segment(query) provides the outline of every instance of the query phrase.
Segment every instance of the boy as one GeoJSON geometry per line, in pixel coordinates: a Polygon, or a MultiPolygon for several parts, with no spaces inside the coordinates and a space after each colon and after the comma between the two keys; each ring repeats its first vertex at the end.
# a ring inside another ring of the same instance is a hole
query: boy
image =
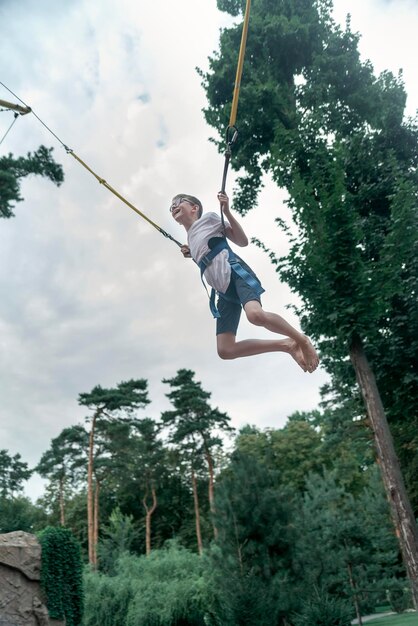
{"type": "Polygon", "coordinates": [[[217,354],[223,359],[231,359],[276,351],[289,353],[304,371],[313,372],[318,366],[319,358],[309,339],[294,328],[279,315],[264,311],[261,306],[260,295],[264,290],[253,272],[226,244],[226,238],[241,247],[248,246],[248,239],[243,229],[230,211],[228,196],[220,191],[218,198],[223,214],[226,219],[223,226],[220,216],[215,213],[206,213],[202,218],[202,205],[196,197],[186,194],[179,194],[174,197],[170,209],[173,218],[186,229],[188,237],[188,244],[181,247],[183,256],[188,258],[192,257],[201,268],[207,282],[219,294],[218,305],[219,312],[217,322],[217,354]],[[251,339],[236,341],[236,335],[241,313],[242,307],[250,323],[287,337],[286,339],[251,339]]]}

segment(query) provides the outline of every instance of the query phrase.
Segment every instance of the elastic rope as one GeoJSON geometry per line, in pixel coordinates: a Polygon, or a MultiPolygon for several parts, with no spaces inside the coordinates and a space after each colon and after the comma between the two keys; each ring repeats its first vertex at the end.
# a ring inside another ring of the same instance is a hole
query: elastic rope
{"type": "MultiPolygon", "coordinates": [[[[228,127],[226,131],[226,143],[227,147],[225,153],[225,160],[221,187],[221,191],[225,194],[226,185],[226,181],[231,154],[231,149],[237,138],[238,131],[235,125],[236,121],[240,88],[245,54],[249,23],[251,0],[247,0],[246,5],[239,53],[232,101],[230,118],[228,127]]],[[[221,220],[223,229],[225,230],[224,217],[221,209],[221,220]]]]}
{"type": "Polygon", "coordinates": [[[14,115],[14,118],[12,122],[7,130],[3,136],[0,141],[0,145],[1,145],[8,134],[15,123],[18,117],[18,115],[16,112],[14,115]]]}
{"type": "Polygon", "coordinates": [[[175,243],[180,247],[183,245],[165,231],[130,202],[108,183],[93,170],[71,149],[66,148],[67,152],[74,158],[89,172],[95,177],[97,181],[101,184],[113,194],[141,217],[145,220],[156,229],[163,235],[171,240],[175,243]]]}
{"type": "Polygon", "coordinates": [[[113,194],[146,221],[161,233],[161,234],[175,243],[180,247],[183,245],[149,218],[125,198],[93,170],[70,148],[56,135],[28,105],[3,83],[0,80],[0,84],[20,102],[32,113],[45,128],[49,132],[54,136],[57,141],[61,144],[68,154],[72,156],[105,187],[113,194]]]}
{"type": "Polygon", "coordinates": [[[229,127],[234,127],[236,122],[238,103],[244,60],[248,31],[250,11],[251,0],[247,0],[242,34],[235,81],[232,105],[230,118],[229,127]]]}

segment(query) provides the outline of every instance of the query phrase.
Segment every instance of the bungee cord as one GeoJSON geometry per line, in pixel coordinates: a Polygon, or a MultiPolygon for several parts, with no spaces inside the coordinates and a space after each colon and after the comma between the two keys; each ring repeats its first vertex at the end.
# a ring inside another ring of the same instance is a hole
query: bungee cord
{"type": "MultiPolygon", "coordinates": [[[[18,96],[2,82],[0,80],[0,84],[20,102],[24,107],[24,109],[18,105],[12,105],[8,107],[18,111],[22,114],[25,114],[21,111],[25,110],[25,113],[32,113],[36,118],[45,128],[48,132],[52,134],[65,150],[69,154],[89,172],[95,177],[97,181],[105,187],[114,195],[140,216],[144,219],[164,236],[174,242],[180,247],[183,245],[167,232],[163,229],[124,197],[103,178],[100,176],[75,153],[72,149],[68,147],[54,131],[18,96]]],[[[0,100],[0,104],[6,102],[0,100]]],[[[10,105],[12,103],[6,103],[10,105]]]]}
{"type": "MultiPolygon", "coordinates": [[[[18,114],[16,112],[14,115],[14,118],[12,122],[0,140],[0,145],[1,145],[14,125],[18,118],[18,114]]],[[[2,109],[2,111],[6,110],[7,109],[2,109]]]]}
{"type": "MultiPolygon", "coordinates": [[[[221,192],[225,194],[227,174],[232,153],[232,148],[238,137],[238,130],[236,126],[236,122],[238,105],[242,74],[248,33],[250,12],[251,4],[251,0],[247,0],[246,5],[239,53],[231,109],[230,117],[228,126],[226,130],[226,144],[225,157],[221,187],[221,192]]],[[[225,229],[224,217],[221,209],[221,219],[223,228],[225,229]]]]}
{"type": "MultiPolygon", "coordinates": [[[[0,141],[0,146],[12,128],[19,116],[31,113],[40,123],[58,142],[65,150],[70,155],[91,174],[95,177],[97,181],[157,230],[165,237],[182,247],[181,243],[163,229],[124,197],[103,178],[99,175],[70,148],[61,139],[23,100],[8,87],[4,83],[0,81],[0,83],[14,98],[20,102],[22,106],[2,100],[0,100],[0,105],[6,108],[2,110],[13,110],[15,113],[13,121],[0,141]]],[[[248,31],[251,0],[247,0],[244,19],[233,94],[229,124],[226,131],[226,145],[225,158],[221,188],[222,193],[225,193],[227,174],[232,152],[232,148],[238,137],[238,130],[236,126],[237,111],[248,31]]],[[[221,209],[221,219],[223,228],[225,229],[224,217],[221,209]]]]}

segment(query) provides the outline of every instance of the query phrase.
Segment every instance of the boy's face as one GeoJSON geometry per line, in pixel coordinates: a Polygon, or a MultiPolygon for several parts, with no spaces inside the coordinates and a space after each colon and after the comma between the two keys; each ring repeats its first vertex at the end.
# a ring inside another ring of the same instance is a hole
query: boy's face
{"type": "Polygon", "coordinates": [[[178,223],[183,224],[193,221],[197,218],[198,212],[199,207],[188,200],[180,197],[181,198],[174,198],[170,207],[170,211],[173,217],[178,223]]]}

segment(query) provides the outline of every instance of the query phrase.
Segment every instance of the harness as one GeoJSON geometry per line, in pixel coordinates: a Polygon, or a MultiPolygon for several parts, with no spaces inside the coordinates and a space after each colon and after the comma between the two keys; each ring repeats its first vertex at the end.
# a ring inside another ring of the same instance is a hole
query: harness
{"type": "Polygon", "coordinates": [[[234,303],[241,304],[239,298],[232,298],[221,293],[212,288],[210,295],[206,284],[202,278],[206,269],[212,262],[215,257],[224,249],[228,250],[228,261],[233,272],[244,280],[249,287],[253,289],[258,297],[265,291],[258,279],[246,269],[242,265],[240,261],[228,244],[225,238],[221,238],[209,252],[202,258],[198,264],[200,271],[201,279],[209,298],[209,307],[214,318],[220,318],[221,316],[216,306],[215,301],[216,292],[219,297],[234,303]]]}

